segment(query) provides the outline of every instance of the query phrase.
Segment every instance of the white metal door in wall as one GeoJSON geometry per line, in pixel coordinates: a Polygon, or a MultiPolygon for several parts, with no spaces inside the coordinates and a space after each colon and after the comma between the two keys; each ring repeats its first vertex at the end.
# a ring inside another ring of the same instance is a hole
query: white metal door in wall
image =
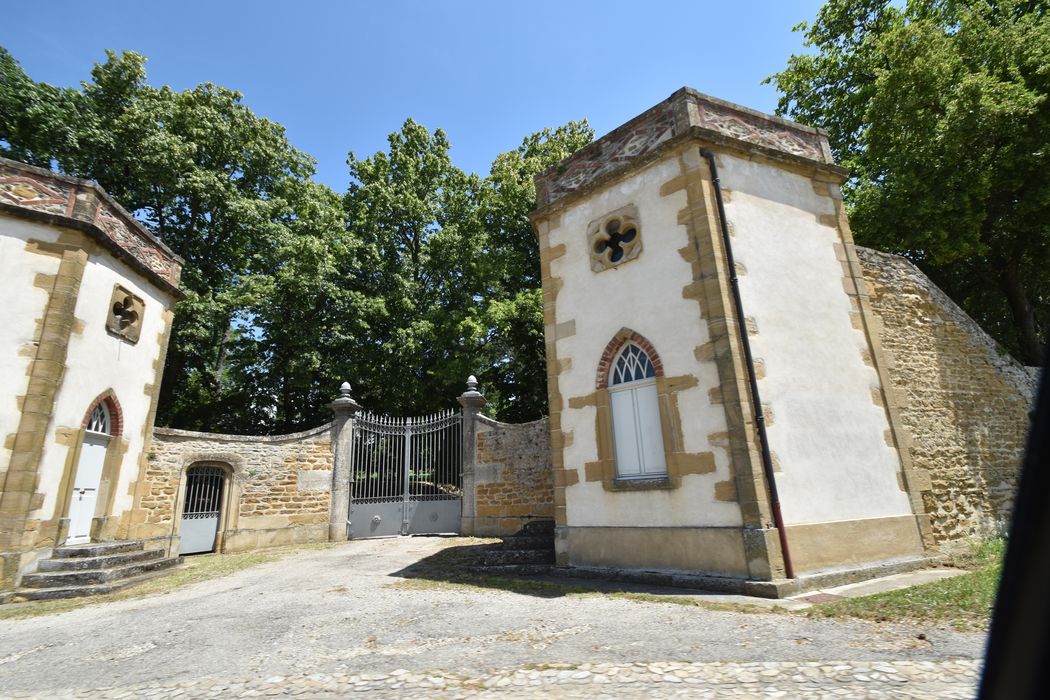
{"type": "Polygon", "coordinates": [[[180,524],[180,554],[206,553],[214,551],[218,532],[225,475],[221,468],[207,466],[188,468],[186,476],[186,487],[183,512],[180,524]]]}
{"type": "Polygon", "coordinates": [[[451,411],[415,418],[397,418],[366,413],[358,415],[354,423],[350,485],[351,497],[347,536],[353,538],[432,533],[452,533],[459,532],[462,502],[461,414],[451,411]]]}
{"type": "Polygon", "coordinates": [[[108,435],[87,431],[80,452],[69,510],[70,521],[66,544],[79,544],[89,542],[91,526],[97,504],[98,494],[109,439],[108,435]]]}

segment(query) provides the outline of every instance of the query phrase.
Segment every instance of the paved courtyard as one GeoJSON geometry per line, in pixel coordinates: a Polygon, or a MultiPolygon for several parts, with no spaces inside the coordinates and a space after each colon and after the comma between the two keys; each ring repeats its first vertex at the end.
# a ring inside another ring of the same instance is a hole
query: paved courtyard
{"type": "Polygon", "coordinates": [[[56,615],[0,622],[0,697],[224,697],[294,695],[302,697],[772,697],[972,697],[985,636],[935,628],[857,621],[816,620],[790,614],[737,612],[605,596],[528,595],[504,590],[454,587],[435,580],[402,578],[398,573],[462,540],[438,538],[405,538],[354,542],[324,550],[306,552],[226,577],[181,588],[168,594],[91,606],[56,615]]]}

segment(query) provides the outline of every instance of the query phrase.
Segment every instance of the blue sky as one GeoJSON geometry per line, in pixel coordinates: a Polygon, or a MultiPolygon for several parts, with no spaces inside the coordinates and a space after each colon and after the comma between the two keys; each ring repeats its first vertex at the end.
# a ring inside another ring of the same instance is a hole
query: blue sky
{"type": "Polygon", "coordinates": [[[33,79],[69,87],[89,78],[90,66],[104,59],[104,50],[134,50],[148,57],[149,82],[184,89],[208,81],[241,91],[253,112],[284,124],[293,145],[318,159],[318,178],[340,192],[347,186],[346,153],[351,149],[361,158],[385,147],[387,133],[398,130],[406,117],[449,133],[453,160],[465,170],[486,174],[494,155],[517,146],[526,134],[573,119],[587,118],[600,136],[686,85],[721,98],[764,111],[773,111],[777,93],[761,79],[783,67],[789,54],[802,51],[801,36],[790,29],[799,22],[812,20],[822,2],[815,0],[712,2],[583,2],[536,0],[528,2],[345,2],[202,1],[102,0],[90,3],[52,0],[44,13],[36,3],[6,3],[0,15],[0,40],[33,79]]]}

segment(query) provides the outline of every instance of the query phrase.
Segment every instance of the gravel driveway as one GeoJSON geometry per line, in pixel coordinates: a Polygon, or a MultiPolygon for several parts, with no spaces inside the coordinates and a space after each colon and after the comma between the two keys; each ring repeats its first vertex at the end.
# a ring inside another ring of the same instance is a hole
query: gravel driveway
{"type": "Polygon", "coordinates": [[[983,647],[984,635],[905,625],[810,619],[790,614],[725,612],[665,603],[641,602],[606,596],[536,596],[491,589],[455,588],[399,578],[398,572],[462,540],[424,537],[355,541],[329,549],[308,552],[153,597],[90,606],[62,614],[0,622],[0,695],[57,695],[61,689],[168,689],[160,695],[287,693],[335,692],[339,682],[397,690],[393,678],[429,678],[460,693],[546,677],[583,680],[602,669],[646,669],[654,662],[671,662],[664,674],[686,669],[780,669],[817,668],[839,663],[843,674],[900,661],[904,668],[961,675],[968,691],[983,647]],[[484,682],[498,677],[507,683],[484,682]]]}

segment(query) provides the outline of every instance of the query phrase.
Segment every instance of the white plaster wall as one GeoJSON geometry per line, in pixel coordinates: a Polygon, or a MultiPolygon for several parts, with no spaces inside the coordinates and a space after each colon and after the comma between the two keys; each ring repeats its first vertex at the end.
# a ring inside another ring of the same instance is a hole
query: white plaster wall
{"type": "Polygon", "coordinates": [[[708,444],[708,434],[727,431],[722,406],[711,404],[707,392],[719,383],[715,364],[697,362],[693,350],[708,340],[707,328],[696,300],[682,298],[683,288],[692,281],[692,268],[677,252],[689,244],[686,228],[677,223],[678,212],[688,203],[684,190],[660,197],[660,186],[681,173],[676,156],[657,162],[571,206],[562,213],[558,227],[549,231],[549,245],[566,244],[566,254],[552,261],[551,273],[564,281],[556,299],[555,322],[575,321],[575,335],[556,341],[558,360],[572,359],[572,367],[558,375],[559,390],[564,400],[561,417],[562,430],[573,432],[573,443],[564,449],[564,468],[579,470],[580,482],[566,489],[567,524],[573,526],[728,526],[741,524],[738,504],[714,500],[714,483],[729,479],[729,458],[725,449],[708,444]],[[568,408],[569,398],[593,394],[598,363],[608,342],[625,326],[645,336],[659,353],[666,376],[694,375],[700,380],[698,386],[676,394],[683,426],[683,447],[686,452],[714,452],[717,470],[709,475],[686,475],[678,489],[634,492],[606,492],[601,483],[584,481],[584,464],[598,460],[594,407],[568,408]],[[630,203],[636,205],[644,248],[638,259],[596,274],[591,270],[586,226],[594,220],[630,203]]]}
{"type": "Polygon", "coordinates": [[[40,471],[41,489],[46,494],[43,506],[34,517],[50,518],[55,509],[58,487],[69,449],[55,443],[55,427],[80,427],[87,410],[95,398],[108,389],[112,389],[121,406],[123,415],[123,438],[129,441],[115,488],[114,510],[109,515],[118,515],[132,506],[132,497],[128,492],[129,484],[137,478],[139,457],[143,448],[143,426],[148,417],[150,398],[144,391],[145,386],[156,381],[153,364],[160,351],[158,337],[164,329],[163,313],[171,304],[170,298],[123,263],[102,252],[90,257],[82,280],[74,316],[83,323],[83,333],[71,335],[64,379],[56,400],[53,420],[47,435],[40,471]],[[138,344],[132,345],[108,333],[105,326],[114,284],[120,284],[143,299],[145,308],[138,344]]]}
{"type": "Polygon", "coordinates": [[[720,153],[718,160],[722,187],[730,191],[725,213],[732,228],[734,255],[747,271],[739,277],[745,315],[754,318],[759,332],[751,338],[754,357],[765,362],[766,376],[758,382],[763,403],[772,407],[773,422],[768,429],[770,444],[782,471],[776,475],[785,521],[789,524],[894,516],[912,514],[907,497],[898,484],[899,456],[883,439],[889,426],[885,410],[872,401],[872,390],[880,385],[875,370],[864,363],[865,336],[850,323],[851,304],[842,284],[843,272],[833,246],[839,239],[836,228],[819,224],[818,215],[835,213],[831,199],[816,194],[808,177],[720,153]]]}
{"type": "Polygon", "coordinates": [[[55,275],[61,262],[56,257],[26,252],[25,247],[28,240],[55,241],[59,235],[57,229],[21,219],[0,214],[0,280],[5,291],[3,302],[0,306],[0,471],[6,471],[10,460],[11,450],[6,446],[7,438],[17,431],[20,415],[20,406],[17,397],[24,396],[28,385],[28,368],[32,358],[22,354],[23,350],[36,339],[37,321],[43,317],[49,297],[47,290],[33,286],[37,274],[55,275]]]}

